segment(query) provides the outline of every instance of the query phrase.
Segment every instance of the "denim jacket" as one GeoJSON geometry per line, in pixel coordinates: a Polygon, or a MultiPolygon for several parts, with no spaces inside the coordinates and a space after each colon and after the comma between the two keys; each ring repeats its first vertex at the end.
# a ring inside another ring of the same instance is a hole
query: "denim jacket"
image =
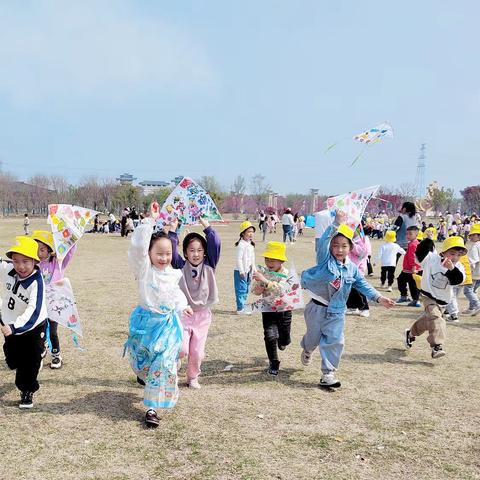
{"type": "Polygon", "coordinates": [[[346,303],[352,287],[353,287],[366,296],[370,301],[377,301],[381,296],[365,279],[356,265],[347,258],[344,263],[337,260],[330,252],[330,244],[333,237],[337,234],[338,226],[336,223],[327,228],[317,245],[318,246],[316,255],[317,265],[304,271],[301,276],[301,284],[302,288],[306,289],[317,295],[324,295],[325,288],[325,284],[329,285],[330,298],[327,312],[332,313],[344,313],[346,307],[346,303]],[[331,282],[336,281],[338,288],[332,286],[331,282]]]}

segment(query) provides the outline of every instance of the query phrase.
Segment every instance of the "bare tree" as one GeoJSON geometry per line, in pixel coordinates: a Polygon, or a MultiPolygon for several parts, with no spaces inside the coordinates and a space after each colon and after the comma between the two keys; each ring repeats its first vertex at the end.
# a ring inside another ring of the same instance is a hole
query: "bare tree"
{"type": "Polygon", "coordinates": [[[405,182],[401,184],[400,185],[397,190],[398,194],[402,196],[403,197],[405,201],[412,201],[415,199],[416,189],[415,184],[410,182],[405,182]]]}
{"type": "Polygon", "coordinates": [[[255,202],[257,209],[261,208],[266,206],[268,199],[268,194],[271,190],[271,186],[265,182],[266,179],[267,178],[260,174],[255,174],[251,180],[251,191],[252,197],[255,202]]]}

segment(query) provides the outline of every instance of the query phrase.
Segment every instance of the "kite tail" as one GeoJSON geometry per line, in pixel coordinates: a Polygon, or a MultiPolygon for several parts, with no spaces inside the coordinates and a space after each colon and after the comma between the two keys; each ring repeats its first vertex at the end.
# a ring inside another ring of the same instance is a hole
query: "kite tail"
{"type": "Polygon", "coordinates": [[[350,165],[351,168],[360,158],[364,153],[366,149],[367,147],[368,149],[368,143],[362,150],[355,158],[351,164],[350,165]]]}
{"type": "Polygon", "coordinates": [[[74,347],[83,352],[86,350],[86,349],[81,346],[80,341],[77,334],[75,333],[72,334],[72,339],[74,346],[74,347]]]}
{"type": "Polygon", "coordinates": [[[337,143],[333,143],[335,144],[332,144],[329,146],[327,148],[324,152],[325,155],[327,153],[337,145],[337,143]]]}

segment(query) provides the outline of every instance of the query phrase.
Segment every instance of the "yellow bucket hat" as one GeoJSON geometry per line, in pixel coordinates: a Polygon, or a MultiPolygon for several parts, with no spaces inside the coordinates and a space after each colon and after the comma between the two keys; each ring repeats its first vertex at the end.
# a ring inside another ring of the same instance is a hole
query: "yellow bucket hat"
{"type": "Polygon", "coordinates": [[[349,227],[345,224],[340,224],[338,228],[337,233],[342,235],[352,242],[354,234],[354,231],[349,227]]]}
{"type": "Polygon", "coordinates": [[[471,226],[471,231],[470,229],[469,235],[478,234],[480,234],[480,224],[475,224],[471,226]]]}
{"type": "Polygon", "coordinates": [[[421,290],[421,282],[422,278],[421,275],[416,274],[412,274],[412,276],[418,289],[421,290]]]}
{"type": "Polygon", "coordinates": [[[420,231],[419,232],[417,235],[416,239],[420,241],[422,241],[424,238],[424,233],[420,231]]]}
{"type": "Polygon", "coordinates": [[[266,250],[262,254],[263,257],[278,260],[283,262],[287,261],[286,252],[286,246],[283,242],[271,241],[266,244],[266,250]]]}
{"type": "Polygon", "coordinates": [[[54,244],[53,235],[51,232],[43,230],[34,230],[32,236],[33,240],[39,241],[50,247],[51,250],[54,251],[54,244]]]}
{"type": "Polygon", "coordinates": [[[254,227],[250,221],[246,220],[240,224],[240,234],[241,234],[246,230],[249,228],[253,228],[255,232],[256,230],[256,228],[254,227]]]}
{"type": "Polygon", "coordinates": [[[37,253],[38,251],[38,245],[36,241],[29,237],[25,236],[17,236],[15,238],[17,243],[13,246],[6,252],[6,256],[11,259],[14,253],[18,253],[23,255],[36,261],[40,261],[37,253]]]}
{"type": "Polygon", "coordinates": [[[385,241],[388,242],[392,243],[396,241],[396,232],[392,230],[390,230],[385,233],[385,241]]]}
{"type": "Polygon", "coordinates": [[[450,249],[455,248],[462,249],[463,251],[462,255],[466,255],[468,252],[467,248],[465,246],[463,238],[459,236],[453,236],[445,239],[442,245],[441,249],[441,253],[443,253],[450,249]]]}

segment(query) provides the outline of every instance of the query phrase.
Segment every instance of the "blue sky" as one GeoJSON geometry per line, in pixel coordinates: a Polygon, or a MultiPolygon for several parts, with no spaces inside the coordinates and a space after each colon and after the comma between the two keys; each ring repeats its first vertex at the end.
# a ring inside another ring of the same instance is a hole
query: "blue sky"
{"type": "Polygon", "coordinates": [[[88,174],[111,178],[128,171],[140,179],[168,180],[179,174],[191,176],[214,175],[227,190],[237,175],[263,174],[278,193],[305,192],[314,187],[325,193],[336,193],[379,183],[392,186],[414,181],[420,144],[427,143],[426,179],[457,189],[479,183],[480,65],[478,60],[480,1],[404,1],[400,2],[344,1],[227,0],[166,2],[157,0],[0,1],[0,156],[4,169],[24,179],[35,173],[61,173],[74,183],[88,174]],[[348,167],[362,147],[350,139],[353,135],[386,120],[394,126],[395,136],[371,147],[352,168],[348,167]],[[338,145],[325,156],[324,149],[338,140],[338,145]]]}

